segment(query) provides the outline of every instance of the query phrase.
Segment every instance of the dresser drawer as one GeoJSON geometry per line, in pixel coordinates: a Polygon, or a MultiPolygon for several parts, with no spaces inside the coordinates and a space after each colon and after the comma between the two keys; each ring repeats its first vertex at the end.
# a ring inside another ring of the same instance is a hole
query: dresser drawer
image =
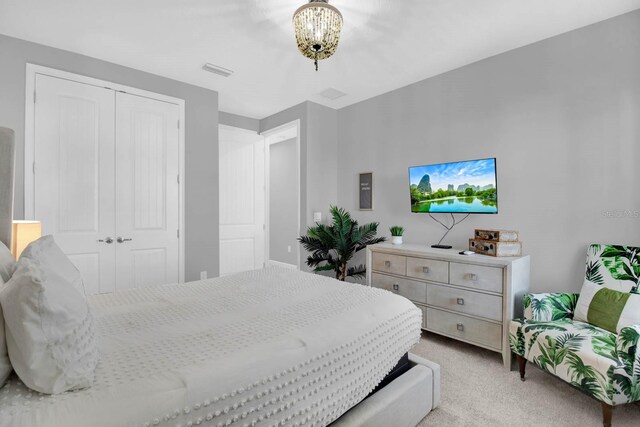
{"type": "Polygon", "coordinates": [[[453,337],[461,339],[486,346],[496,350],[501,350],[502,346],[502,329],[501,325],[468,317],[463,315],[442,311],[427,307],[427,329],[453,337]]]}
{"type": "Polygon", "coordinates": [[[477,289],[501,293],[503,292],[503,269],[499,267],[493,267],[481,266],[454,262],[450,262],[450,283],[456,285],[477,289]]]}
{"type": "Polygon", "coordinates": [[[406,275],[408,276],[437,282],[448,283],[449,279],[449,262],[445,261],[410,257],[406,257],[406,275]]]}
{"type": "Polygon", "coordinates": [[[401,275],[406,275],[406,256],[395,255],[383,253],[378,253],[374,252],[372,255],[373,270],[378,271],[401,275]]]}
{"type": "Polygon", "coordinates": [[[497,321],[501,321],[503,317],[502,312],[502,297],[498,296],[463,290],[450,287],[431,284],[427,284],[427,300],[430,305],[439,307],[458,312],[478,316],[497,321]]]}
{"type": "Polygon", "coordinates": [[[413,301],[421,303],[427,303],[427,296],[426,283],[414,281],[406,279],[389,276],[383,274],[373,273],[372,276],[372,286],[385,289],[405,297],[413,301]]]}

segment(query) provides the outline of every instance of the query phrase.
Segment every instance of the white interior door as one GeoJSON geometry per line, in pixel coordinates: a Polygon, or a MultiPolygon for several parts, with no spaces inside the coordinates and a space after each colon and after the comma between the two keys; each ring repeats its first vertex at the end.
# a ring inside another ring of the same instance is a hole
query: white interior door
{"type": "Polygon", "coordinates": [[[59,245],[81,272],[87,294],[112,291],[115,287],[114,250],[115,244],[110,242],[114,237],[115,224],[114,213],[114,132],[115,92],[107,89],[48,76],[36,75],[35,127],[34,178],[34,217],[42,222],[43,234],[52,234],[59,245]]]}
{"type": "Polygon", "coordinates": [[[265,246],[264,237],[264,200],[265,196],[264,169],[264,138],[254,132],[220,125],[219,140],[220,214],[220,276],[263,267],[265,246]]]}
{"type": "Polygon", "coordinates": [[[178,105],[120,92],[116,96],[116,234],[115,238],[116,256],[116,281],[118,289],[179,282],[179,169],[180,148],[179,128],[180,110],[178,105]]]}

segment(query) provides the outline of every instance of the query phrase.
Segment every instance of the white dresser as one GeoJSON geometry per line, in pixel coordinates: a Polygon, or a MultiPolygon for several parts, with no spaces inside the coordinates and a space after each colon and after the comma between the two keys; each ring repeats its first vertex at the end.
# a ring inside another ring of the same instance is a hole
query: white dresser
{"type": "Polygon", "coordinates": [[[529,291],[530,264],[528,256],[508,258],[479,255],[459,255],[459,250],[434,249],[425,245],[405,244],[401,245],[380,244],[367,247],[367,283],[372,286],[386,289],[409,299],[423,310],[423,329],[501,353],[505,367],[511,369],[511,355],[508,336],[508,324],[511,319],[522,316],[522,301],[524,293],[529,291]]]}

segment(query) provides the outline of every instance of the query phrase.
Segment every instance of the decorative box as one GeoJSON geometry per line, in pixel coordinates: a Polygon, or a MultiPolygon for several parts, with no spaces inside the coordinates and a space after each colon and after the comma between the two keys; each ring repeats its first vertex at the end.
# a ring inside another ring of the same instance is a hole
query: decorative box
{"type": "Polygon", "coordinates": [[[496,242],[517,242],[519,238],[518,232],[511,230],[489,230],[475,229],[474,239],[478,240],[482,240],[496,242]]]}
{"type": "Polygon", "coordinates": [[[479,254],[502,257],[517,256],[521,256],[522,252],[522,242],[499,242],[476,239],[469,239],[469,249],[479,254]]]}

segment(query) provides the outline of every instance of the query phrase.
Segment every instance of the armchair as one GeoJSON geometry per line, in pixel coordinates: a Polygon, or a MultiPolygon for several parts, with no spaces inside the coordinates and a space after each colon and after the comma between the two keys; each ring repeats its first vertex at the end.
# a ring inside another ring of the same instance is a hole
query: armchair
{"type": "MultiPolygon", "coordinates": [[[[527,294],[524,298],[524,319],[511,320],[509,332],[511,351],[517,356],[521,378],[524,382],[527,361],[567,382],[601,402],[603,411],[603,424],[607,427],[611,426],[613,406],[640,400],[640,324],[625,327],[614,333],[591,324],[573,319],[579,294],[567,293],[545,293],[541,294],[527,294]]],[[[587,258],[586,281],[624,292],[637,293],[640,273],[640,248],[600,245],[590,245],[587,258]]]]}

